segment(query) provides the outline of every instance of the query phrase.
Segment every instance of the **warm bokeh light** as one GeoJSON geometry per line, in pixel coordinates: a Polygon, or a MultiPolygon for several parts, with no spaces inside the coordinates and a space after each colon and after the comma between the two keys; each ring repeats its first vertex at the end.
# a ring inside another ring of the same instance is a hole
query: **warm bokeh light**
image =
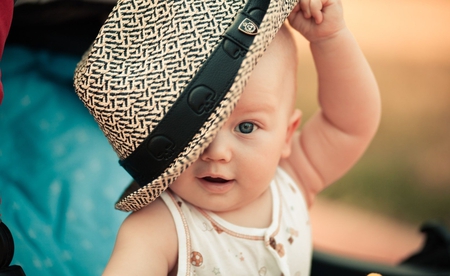
{"type": "MultiPolygon", "coordinates": [[[[379,0],[375,1],[363,0],[342,0],[347,24],[354,34],[373,69],[378,81],[381,93],[383,109],[382,120],[378,133],[369,149],[357,165],[343,178],[324,192],[320,198],[333,199],[383,215],[417,229],[425,220],[438,219],[450,227],[450,1],[442,0],[379,0]]],[[[304,111],[304,121],[317,108],[315,72],[307,43],[299,37],[299,91],[298,106],[304,111]]]]}

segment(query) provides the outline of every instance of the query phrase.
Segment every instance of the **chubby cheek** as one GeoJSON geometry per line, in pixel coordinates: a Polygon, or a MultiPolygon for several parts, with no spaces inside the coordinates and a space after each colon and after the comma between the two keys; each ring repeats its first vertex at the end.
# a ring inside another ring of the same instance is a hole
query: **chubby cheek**
{"type": "Polygon", "coordinates": [[[183,191],[188,190],[190,189],[188,186],[190,183],[191,185],[194,178],[192,173],[194,164],[190,164],[192,165],[184,171],[169,187],[171,190],[181,196],[185,192],[183,191]]]}
{"type": "Polygon", "coordinates": [[[269,184],[272,179],[279,162],[280,152],[273,149],[266,148],[253,153],[249,153],[245,155],[245,160],[242,162],[240,162],[239,169],[243,177],[247,179],[247,183],[252,183],[256,185],[256,183],[264,183],[269,184]]]}

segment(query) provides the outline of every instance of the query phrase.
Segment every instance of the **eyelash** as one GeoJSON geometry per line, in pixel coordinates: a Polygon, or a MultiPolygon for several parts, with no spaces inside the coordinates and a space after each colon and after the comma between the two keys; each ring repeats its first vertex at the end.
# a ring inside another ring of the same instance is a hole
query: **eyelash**
{"type": "Polygon", "coordinates": [[[235,131],[240,132],[238,133],[249,134],[255,131],[258,127],[254,123],[250,122],[243,122],[239,124],[238,124],[235,129],[235,131]],[[246,132],[242,131],[242,128],[240,128],[244,126],[245,125],[251,125],[251,130],[250,132],[246,132]]]}

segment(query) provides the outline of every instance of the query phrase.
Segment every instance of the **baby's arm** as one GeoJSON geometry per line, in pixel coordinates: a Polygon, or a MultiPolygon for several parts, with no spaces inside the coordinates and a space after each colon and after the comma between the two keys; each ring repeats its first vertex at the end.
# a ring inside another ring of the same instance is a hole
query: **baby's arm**
{"type": "Polygon", "coordinates": [[[138,212],[133,213],[125,220],[120,228],[112,255],[106,268],[103,275],[168,275],[176,264],[177,260],[177,236],[174,223],[170,213],[162,201],[158,198],[157,200],[138,212]]]}
{"type": "Polygon", "coordinates": [[[289,17],[290,24],[304,36],[309,42],[318,75],[319,89],[319,103],[321,108],[305,125],[301,132],[293,140],[293,153],[288,161],[295,177],[299,180],[310,201],[317,193],[343,175],[357,160],[361,156],[373,137],[379,124],[380,114],[380,101],[378,87],[372,71],[356,41],[344,22],[341,2],[337,0],[302,0],[289,17]]]}

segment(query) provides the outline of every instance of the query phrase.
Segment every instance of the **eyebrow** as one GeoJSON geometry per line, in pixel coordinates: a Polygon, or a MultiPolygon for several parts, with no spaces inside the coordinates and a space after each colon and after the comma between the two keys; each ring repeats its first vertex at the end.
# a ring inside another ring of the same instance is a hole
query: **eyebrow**
{"type": "Polygon", "coordinates": [[[277,110],[277,106],[275,104],[271,103],[265,103],[267,102],[261,103],[261,102],[259,103],[251,104],[248,106],[246,108],[245,112],[260,112],[262,111],[273,112],[277,110]]]}

